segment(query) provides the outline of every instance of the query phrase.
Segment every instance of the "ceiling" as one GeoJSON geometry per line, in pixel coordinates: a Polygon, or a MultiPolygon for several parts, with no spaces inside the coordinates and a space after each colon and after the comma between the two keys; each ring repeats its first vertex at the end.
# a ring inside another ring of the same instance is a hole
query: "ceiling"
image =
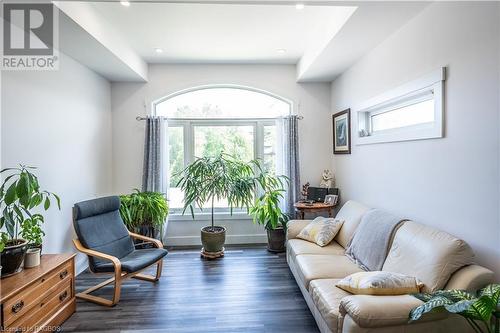
{"type": "Polygon", "coordinates": [[[133,49],[149,63],[273,63],[296,64],[307,49],[322,35],[326,33],[332,36],[339,30],[356,8],[347,6],[307,6],[299,11],[294,5],[207,4],[151,3],[132,3],[128,8],[116,3],[93,3],[94,8],[127,39],[133,49]],[[160,54],[155,52],[156,47],[164,51],[160,54]]]}
{"type": "Polygon", "coordinates": [[[295,1],[275,0],[268,2],[261,0],[135,0],[124,6],[117,0],[72,1],[53,1],[60,10],[60,45],[63,52],[71,56],[111,81],[148,81],[148,63],[230,63],[259,64],[294,64],[297,68],[297,81],[302,82],[331,81],[415,16],[431,2],[420,1],[346,1],[326,0],[318,2],[302,0],[303,8],[297,8],[295,1]]]}

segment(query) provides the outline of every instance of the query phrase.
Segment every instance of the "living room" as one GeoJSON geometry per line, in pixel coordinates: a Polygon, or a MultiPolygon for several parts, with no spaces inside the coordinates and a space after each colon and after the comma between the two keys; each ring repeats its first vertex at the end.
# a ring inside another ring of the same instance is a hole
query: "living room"
{"type": "Polygon", "coordinates": [[[138,330],[144,332],[489,332],[499,328],[500,268],[500,11],[499,2],[258,1],[92,1],[2,2],[3,41],[1,81],[1,203],[2,330],[89,332],[138,330]]]}

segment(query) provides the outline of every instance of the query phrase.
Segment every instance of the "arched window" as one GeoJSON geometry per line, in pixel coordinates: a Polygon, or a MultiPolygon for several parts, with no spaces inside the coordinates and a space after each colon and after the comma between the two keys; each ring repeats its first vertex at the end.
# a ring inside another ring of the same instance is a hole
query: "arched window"
{"type": "MultiPolygon", "coordinates": [[[[180,171],[197,157],[214,156],[222,151],[247,161],[256,158],[262,159],[265,167],[272,172],[276,172],[278,165],[277,150],[279,137],[277,131],[279,119],[291,113],[291,103],[278,96],[252,88],[233,86],[211,86],[191,89],[172,94],[154,103],[154,111],[157,116],[162,116],[168,119],[170,189],[169,203],[173,213],[182,207],[183,194],[176,186],[178,179],[174,175],[180,171]]],[[[227,210],[227,203],[222,200],[215,205],[217,210],[222,211],[227,210]]]]}

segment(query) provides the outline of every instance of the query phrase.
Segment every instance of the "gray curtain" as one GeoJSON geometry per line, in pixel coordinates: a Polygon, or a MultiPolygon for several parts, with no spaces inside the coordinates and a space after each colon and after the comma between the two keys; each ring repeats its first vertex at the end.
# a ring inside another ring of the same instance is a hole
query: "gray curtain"
{"type": "Polygon", "coordinates": [[[165,157],[166,151],[165,147],[166,143],[166,127],[165,125],[166,121],[161,117],[148,117],[146,120],[145,136],[144,155],[142,186],[142,191],[152,191],[166,193],[167,174],[166,171],[167,166],[165,162],[166,156],[165,157]]]}
{"type": "Polygon", "coordinates": [[[282,136],[283,152],[282,156],[283,164],[282,168],[283,174],[290,178],[290,185],[285,196],[285,203],[284,208],[286,213],[293,217],[294,215],[294,203],[298,201],[300,197],[301,186],[300,179],[299,137],[298,132],[298,122],[299,120],[297,115],[293,115],[282,119],[282,136]]]}

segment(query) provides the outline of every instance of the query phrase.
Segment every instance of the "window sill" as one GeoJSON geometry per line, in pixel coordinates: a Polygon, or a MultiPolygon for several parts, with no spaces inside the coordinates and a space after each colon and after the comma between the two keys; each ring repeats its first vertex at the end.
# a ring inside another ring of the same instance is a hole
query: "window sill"
{"type": "MultiPolygon", "coordinates": [[[[184,221],[182,222],[189,221],[193,222],[206,221],[211,221],[211,214],[206,212],[200,213],[195,212],[194,220],[190,213],[191,212],[186,212],[183,216],[182,213],[173,213],[168,215],[168,221],[171,222],[184,221]]],[[[252,220],[252,217],[245,212],[235,212],[231,215],[230,213],[226,212],[219,212],[214,214],[214,220],[220,221],[227,220],[252,220]]]]}

